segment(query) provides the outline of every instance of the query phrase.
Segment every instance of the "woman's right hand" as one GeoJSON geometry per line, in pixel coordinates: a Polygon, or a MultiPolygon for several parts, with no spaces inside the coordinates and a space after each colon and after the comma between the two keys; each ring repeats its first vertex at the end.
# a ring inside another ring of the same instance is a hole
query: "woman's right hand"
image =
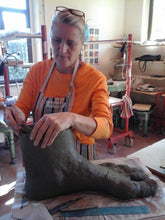
{"type": "Polygon", "coordinates": [[[8,126],[12,128],[13,132],[18,136],[19,136],[19,133],[22,125],[25,121],[25,116],[23,112],[16,106],[11,106],[13,107],[9,107],[5,109],[4,116],[4,120],[8,126]]]}

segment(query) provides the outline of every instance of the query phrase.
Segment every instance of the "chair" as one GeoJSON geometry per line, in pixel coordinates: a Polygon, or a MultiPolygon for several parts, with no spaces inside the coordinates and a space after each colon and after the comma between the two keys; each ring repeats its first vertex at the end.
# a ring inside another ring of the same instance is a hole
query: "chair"
{"type": "Polygon", "coordinates": [[[0,133],[4,133],[7,138],[7,143],[10,149],[10,153],[11,157],[10,165],[15,164],[15,160],[14,162],[15,156],[15,148],[14,139],[14,135],[12,129],[3,125],[4,124],[0,123],[0,133]]]}
{"type": "Polygon", "coordinates": [[[153,111],[153,106],[150,104],[143,104],[137,103],[133,105],[133,112],[136,120],[137,119],[142,120],[143,122],[143,137],[147,137],[148,123],[151,117],[151,115],[153,111]]]}

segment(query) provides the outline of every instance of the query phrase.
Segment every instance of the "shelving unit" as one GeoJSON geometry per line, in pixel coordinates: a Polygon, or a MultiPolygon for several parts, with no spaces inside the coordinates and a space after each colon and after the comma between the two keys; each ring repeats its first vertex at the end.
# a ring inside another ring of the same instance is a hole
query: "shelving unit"
{"type": "Polygon", "coordinates": [[[141,74],[137,74],[139,75],[135,75],[141,77],[142,79],[151,80],[156,80],[154,79],[162,81],[161,80],[163,79],[164,81],[165,77],[165,76],[157,76],[155,75],[151,76],[153,75],[148,76],[150,75],[147,76],[143,74],[144,75],[141,74]]]}
{"type": "Polygon", "coordinates": [[[135,53],[134,54],[134,58],[136,54],[136,57],[147,54],[154,55],[161,55],[161,60],[159,61],[147,61],[146,66],[146,71],[142,72],[140,71],[138,61],[133,60],[133,66],[132,70],[133,70],[132,78],[134,78],[135,86],[132,84],[133,85],[133,89],[131,91],[131,97],[136,103],[151,104],[154,106],[154,110],[152,115],[154,118],[154,122],[152,126],[152,127],[156,131],[161,130],[162,124],[161,122],[164,120],[165,108],[164,109],[165,103],[165,99],[163,98],[163,94],[165,94],[165,65],[164,67],[165,61],[165,42],[157,43],[153,43],[151,42],[150,44],[146,44],[140,45],[142,44],[133,45],[137,53],[135,53]],[[149,85],[148,89],[140,90],[140,91],[136,89],[141,84],[144,85],[149,85]],[[139,81],[140,83],[138,86],[137,82],[139,81]],[[152,92],[152,88],[153,86],[153,90],[152,92]]]}
{"type": "MultiPolygon", "coordinates": [[[[42,56],[43,60],[47,59],[48,57],[48,51],[47,40],[47,36],[46,25],[41,25],[41,32],[40,34],[32,33],[21,33],[17,32],[14,34],[9,33],[8,37],[7,35],[3,37],[0,38],[0,41],[5,41],[16,40],[26,38],[41,38],[42,42],[42,56]]],[[[5,88],[5,92],[6,96],[10,96],[9,84],[8,67],[9,66],[15,66],[23,68],[29,68],[34,64],[32,63],[24,63],[26,64],[21,64],[5,65],[4,76],[5,88]]]]}
{"type": "MultiPolygon", "coordinates": [[[[134,136],[132,131],[130,130],[129,129],[129,118],[126,117],[125,119],[124,130],[120,129],[113,129],[115,130],[119,133],[118,134],[114,136],[113,135],[107,140],[108,150],[111,153],[115,153],[116,149],[116,142],[118,139],[125,138],[125,143],[128,145],[132,146],[133,144],[133,136],[134,136]]],[[[131,83],[131,77],[132,55],[132,34],[129,34],[127,44],[128,42],[127,51],[127,55],[126,72],[126,91],[125,95],[129,97],[130,97],[131,83]]],[[[123,101],[121,100],[122,101],[113,104],[111,102],[112,108],[116,106],[120,106],[124,105],[123,101]]]]}

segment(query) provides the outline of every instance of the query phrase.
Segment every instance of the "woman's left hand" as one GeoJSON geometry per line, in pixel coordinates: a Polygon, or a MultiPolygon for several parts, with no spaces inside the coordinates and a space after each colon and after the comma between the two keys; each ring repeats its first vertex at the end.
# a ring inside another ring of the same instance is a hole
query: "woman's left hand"
{"type": "Polygon", "coordinates": [[[47,114],[42,117],[35,125],[31,133],[30,138],[32,140],[34,140],[34,145],[37,146],[39,146],[38,145],[44,135],[44,138],[41,147],[44,148],[51,145],[56,137],[60,131],[64,130],[72,126],[72,117],[73,117],[72,113],[68,112],[60,112],[62,113],[47,114]]]}

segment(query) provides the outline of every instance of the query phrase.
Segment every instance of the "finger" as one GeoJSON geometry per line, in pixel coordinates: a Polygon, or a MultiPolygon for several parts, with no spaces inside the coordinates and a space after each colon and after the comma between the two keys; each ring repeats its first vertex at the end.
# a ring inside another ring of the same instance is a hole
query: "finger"
{"type": "Polygon", "coordinates": [[[38,146],[39,143],[44,134],[47,129],[47,125],[45,123],[43,119],[42,119],[40,120],[38,121],[40,122],[37,122],[32,130],[32,131],[30,135],[30,140],[34,140],[34,146],[38,146]]]}
{"type": "Polygon", "coordinates": [[[21,109],[16,106],[13,106],[12,109],[12,113],[14,117],[17,122],[17,124],[21,126],[25,121],[25,115],[21,110],[21,109]]]}
{"type": "Polygon", "coordinates": [[[13,132],[18,136],[19,135],[19,131],[17,123],[15,120],[15,116],[14,118],[12,111],[12,108],[7,108],[4,113],[4,120],[8,126],[12,128],[13,132]]]}
{"type": "Polygon", "coordinates": [[[53,134],[52,132],[51,138],[50,138],[48,143],[47,146],[50,146],[53,142],[57,136],[59,134],[60,130],[56,128],[55,130],[54,128],[53,134]]]}
{"type": "Polygon", "coordinates": [[[44,136],[43,142],[42,143],[41,148],[46,148],[46,147],[51,145],[52,144],[49,145],[49,143],[52,143],[53,142],[55,138],[56,130],[57,130],[56,127],[52,126],[49,126],[49,127],[46,132],[44,136]]]}
{"type": "Polygon", "coordinates": [[[50,146],[53,142],[58,134],[61,130],[60,131],[60,126],[53,124],[51,124],[46,132],[45,136],[44,137],[43,144],[42,142],[41,148],[45,148],[46,146],[50,146]]]}
{"type": "Polygon", "coordinates": [[[23,112],[16,106],[14,106],[6,108],[5,112],[4,113],[4,119],[7,124],[11,127],[16,135],[19,136],[22,123],[24,123],[25,119],[25,116],[23,112]]]}
{"type": "Polygon", "coordinates": [[[17,134],[20,135],[20,131],[22,130],[22,126],[25,122],[25,115],[21,110],[21,109],[16,106],[13,106],[12,109],[13,118],[14,118],[17,124],[17,134]]]}
{"type": "Polygon", "coordinates": [[[30,135],[30,139],[31,141],[35,139],[37,132],[40,127],[43,123],[43,119],[40,119],[34,126],[32,130],[30,135]]]}

